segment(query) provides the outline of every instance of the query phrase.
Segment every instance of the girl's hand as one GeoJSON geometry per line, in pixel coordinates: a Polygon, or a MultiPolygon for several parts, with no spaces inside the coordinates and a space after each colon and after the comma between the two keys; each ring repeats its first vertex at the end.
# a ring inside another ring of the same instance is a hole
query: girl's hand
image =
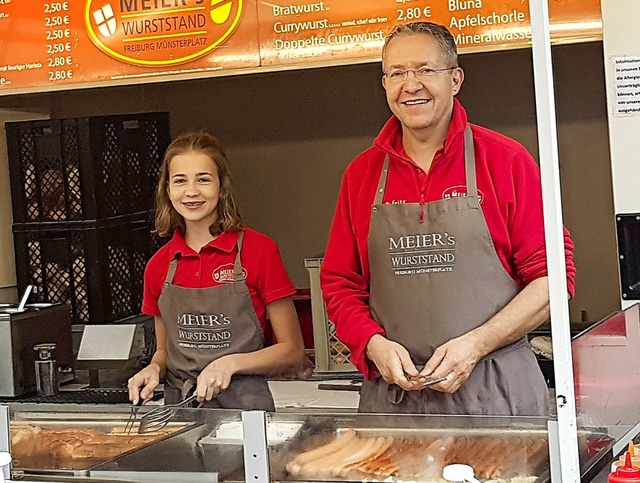
{"type": "Polygon", "coordinates": [[[213,399],[228,388],[231,382],[231,378],[235,372],[232,366],[232,356],[228,355],[216,360],[207,365],[203,371],[198,375],[196,391],[198,401],[209,401],[213,399]]]}
{"type": "Polygon", "coordinates": [[[137,373],[128,380],[128,386],[129,398],[134,405],[138,405],[140,398],[145,403],[152,398],[154,389],[159,385],[161,371],[159,365],[155,363],[152,363],[137,373]]]}

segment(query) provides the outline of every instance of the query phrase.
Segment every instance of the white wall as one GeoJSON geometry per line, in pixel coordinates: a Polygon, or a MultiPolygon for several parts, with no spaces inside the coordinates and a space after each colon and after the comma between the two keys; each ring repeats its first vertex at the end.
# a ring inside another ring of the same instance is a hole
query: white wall
{"type": "MultiPolygon", "coordinates": [[[[625,56],[640,57],[640,30],[637,25],[640,14],[640,3],[636,0],[602,0],[603,30],[603,45],[607,94],[611,165],[615,214],[623,214],[640,213],[640,113],[627,116],[614,115],[615,97],[615,75],[612,58],[625,56]]],[[[622,308],[626,307],[636,302],[622,299],[622,308]]]]}

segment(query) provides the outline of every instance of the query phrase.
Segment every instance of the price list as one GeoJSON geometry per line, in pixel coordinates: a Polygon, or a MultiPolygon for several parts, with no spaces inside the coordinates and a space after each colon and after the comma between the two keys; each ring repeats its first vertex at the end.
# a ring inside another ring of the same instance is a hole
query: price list
{"type": "MultiPolygon", "coordinates": [[[[460,53],[523,47],[530,43],[529,6],[527,0],[369,0],[362,2],[338,0],[121,0],[0,0],[0,95],[40,90],[45,91],[79,86],[148,81],[156,82],[160,76],[206,77],[210,71],[302,65],[306,63],[346,63],[379,59],[385,36],[394,25],[415,21],[430,21],[444,25],[453,33],[460,53]]],[[[594,40],[601,37],[600,0],[549,0],[552,37],[558,40],[594,40]]]]}
{"type": "Polygon", "coordinates": [[[71,35],[69,8],[69,1],[62,2],[48,2],[43,4],[44,21],[45,31],[46,63],[48,79],[51,82],[58,82],[73,79],[73,57],[72,53],[73,47],[71,35]]]}
{"type": "MultiPolygon", "coordinates": [[[[8,7],[12,2],[12,0],[0,0],[0,33],[1,35],[4,31],[3,27],[7,24],[9,16],[8,7]]],[[[5,64],[0,67],[0,88],[10,85],[11,81],[6,77],[7,67],[5,64]]],[[[0,36],[0,52],[8,48],[7,42],[4,38],[4,36],[0,36]]]]}
{"type": "Polygon", "coordinates": [[[419,21],[430,21],[432,14],[432,5],[421,6],[417,6],[416,0],[394,0],[396,12],[395,13],[395,19],[397,23],[405,23],[419,21]]]}
{"type": "MultiPolygon", "coordinates": [[[[287,64],[303,61],[330,61],[348,58],[379,58],[385,35],[394,25],[419,21],[428,21],[444,25],[452,32],[461,53],[479,50],[494,50],[520,47],[530,44],[531,34],[528,2],[521,0],[369,0],[365,3],[336,0],[307,1],[303,0],[261,0],[258,7],[262,65],[287,64]]],[[[568,0],[564,2],[550,1],[552,18],[566,26],[568,18],[573,18],[572,33],[552,28],[555,39],[564,39],[568,36],[593,40],[601,34],[599,0],[568,0]],[[580,25],[589,25],[582,30],[580,25]]]]}
{"type": "Polygon", "coordinates": [[[77,6],[74,11],[70,1],[48,1],[22,2],[18,0],[0,0],[0,90],[36,85],[53,87],[59,84],[74,82],[74,48],[78,40],[78,32],[82,24],[82,14],[81,7],[77,6]]]}
{"type": "MultiPolygon", "coordinates": [[[[304,61],[331,61],[357,57],[372,57],[378,55],[386,32],[396,21],[395,0],[374,0],[366,2],[366,8],[359,2],[346,2],[341,0],[299,1],[276,2],[260,0],[258,10],[258,19],[261,26],[260,35],[262,65],[286,64],[304,61]]],[[[425,5],[419,8],[422,17],[422,10],[425,5]]]]}

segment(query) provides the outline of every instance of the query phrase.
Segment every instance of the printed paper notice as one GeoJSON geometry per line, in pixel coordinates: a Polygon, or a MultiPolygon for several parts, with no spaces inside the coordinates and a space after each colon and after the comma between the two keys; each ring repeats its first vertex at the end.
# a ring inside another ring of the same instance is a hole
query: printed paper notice
{"type": "Polygon", "coordinates": [[[619,116],[640,115],[640,57],[613,57],[613,63],[615,74],[615,109],[614,114],[619,116]]]}

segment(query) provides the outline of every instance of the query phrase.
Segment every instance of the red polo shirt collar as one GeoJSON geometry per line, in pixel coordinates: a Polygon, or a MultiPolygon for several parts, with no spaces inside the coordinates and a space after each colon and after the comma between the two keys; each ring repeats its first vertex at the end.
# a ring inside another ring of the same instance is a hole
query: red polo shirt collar
{"type": "MultiPolygon", "coordinates": [[[[230,253],[234,250],[239,236],[239,231],[233,232],[224,232],[217,237],[202,248],[201,251],[210,250],[218,250],[230,253]]],[[[199,256],[199,254],[186,244],[183,234],[179,228],[174,233],[170,248],[170,259],[173,259],[178,253],[182,256],[199,256]]]]}
{"type": "MultiPolygon", "coordinates": [[[[393,114],[376,138],[374,143],[388,154],[398,157],[407,161],[412,162],[407,156],[402,143],[402,126],[399,119],[393,114]]],[[[449,128],[444,144],[444,152],[446,153],[450,148],[454,141],[459,135],[463,134],[468,121],[466,112],[457,98],[454,98],[454,104],[451,122],[449,128]]]]}

